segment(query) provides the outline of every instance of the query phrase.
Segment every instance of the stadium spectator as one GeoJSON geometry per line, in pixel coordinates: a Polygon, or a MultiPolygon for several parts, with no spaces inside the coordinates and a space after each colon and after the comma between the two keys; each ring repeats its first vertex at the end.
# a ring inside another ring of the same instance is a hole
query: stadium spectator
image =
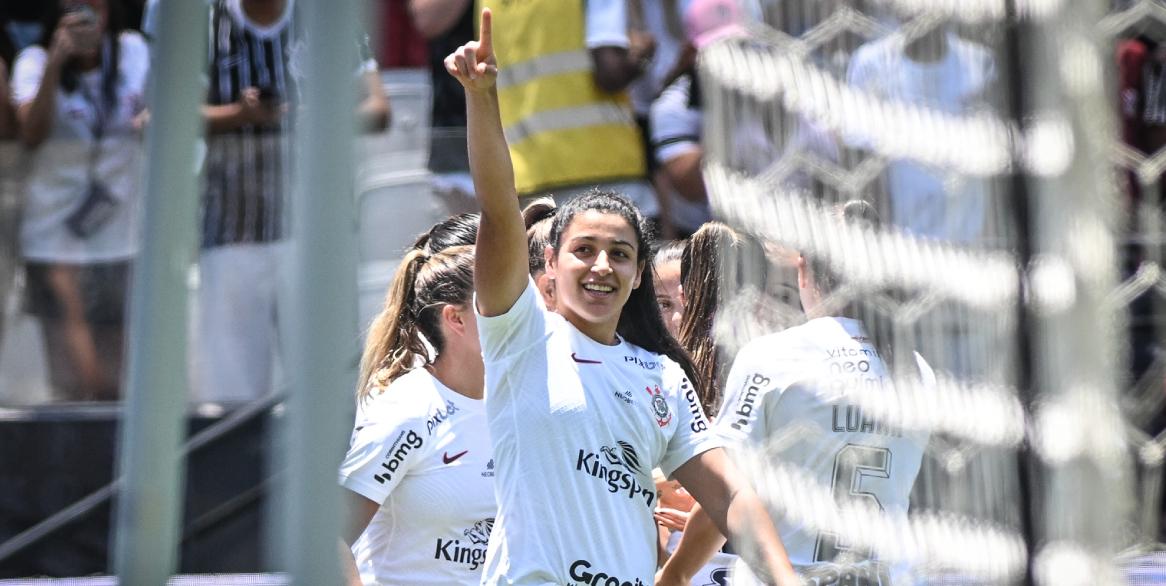
{"type": "Polygon", "coordinates": [[[445,72],[443,61],[445,57],[458,47],[473,39],[474,27],[474,0],[409,0],[409,11],[415,27],[427,40],[427,55],[431,78],[432,93],[430,143],[428,167],[433,175],[434,193],[450,213],[458,213],[476,209],[466,150],[466,126],[464,93],[459,84],[445,72]]]}
{"type": "MultiPolygon", "coordinates": [[[[893,370],[933,387],[936,377],[919,354],[905,351],[906,360],[896,358],[895,345],[885,338],[889,332],[851,317],[855,308],[834,312],[829,297],[846,285],[845,278],[823,261],[803,255],[798,260],[799,291],[808,323],[758,338],[743,347],[735,357],[725,385],[726,393],[715,428],[738,458],[748,453],[764,458],[764,467],[806,475],[817,486],[848,486],[852,489],[835,494],[836,506],[848,506],[861,499],[890,517],[905,518],[909,498],[930,435],[925,430],[903,429],[861,411],[863,392],[892,392],[886,386],[893,370]],[[905,363],[911,372],[906,374],[896,368],[905,363]],[[872,477],[888,480],[872,483],[872,477]]],[[[789,513],[774,507],[769,512],[787,545],[791,562],[809,580],[824,580],[830,575],[839,584],[890,584],[891,567],[852,539],[872,535],[841,535],[825,529],[818,532],[796,518],[820,517],[803,509],[818,503],[801,502],[793,491],[780,501],[789,513]]],[[[699,508],[694,508],[679,546],[661,572],[660,585],[688,584],[693,574],[724,540],[699,508]]],[[[862,223],[875,216],[869,203],[849,202],[839,211],[845,222],[862,223]]],[[[733,575],[734,584],[748,585],[761,583],[747,568],[738,564],[733,575]]]]}
{"type": "MultiPolygon", "coordinates": [[[[862,46],[853,54],[847,74],[849,84],[880,99],[923,107],[949,115],[969,115],[988,107],[989,93],[996,79],[996,68],[990,51],[979,44],[963,39],[948,27],[939,26],[912,40],[897,32],[862,46]]],[[[973,245],[981,244],[988,222],[989,186],[984,179],[962,175],[914,161],[899,159],[890,162],[886,172],[890,217],[896,226],[917,235],[973,245]]],[[[850,137],[852,145],[863,149],[867,144],[867,137],[850,137]]]]}
{"type": "MultiPolygon", "coordinates": [[[[291,136],[287,129],[288,111],[298,103],[298,89],[308,42],[299,31],[293,0],[219,0],[213,5],[210,38],[209,88],[203,114],[207,130],[207,153],[202,204],[200,281],[197,299],[192,386],[195,401],[231,404],[257,399],[271,392],[277,344],[276,300],[281,281],[281,265],[289,187],[291,136]]],[[[388,124],[389,106],[365,38],[360,45],[360,60],[352,62],[353,75],[359,78],[363,96],[357,110],[363,128],[382,129],[388,124]]],[[[321,197],[348,197],[348,194],[316,194],[321,197]]]]}
{"type": "Polygon", "coordinates": [[[589,583],[606,574],[610,581],[651,583],[655,570],[652,467],[675,477],[711,511],[721,529],[747,533],[758,561],[783,584],[799,584],[769,523],[756,496],[748,487],[737,483],[722,450],[708,441],[707,423],[690,382],[691,362],[667,332],[656,308],[651,279],[650,252],[643,218],[626,198],[598,189],[569,201],[556,212],[546,252],[547,271],[555,280],[555,313],[542,307],[527,270],[528,243],[515,201],[514,174],[500,116],[489,10],[484,10],[480,42],[471,42],[446,58],[447,70],[466,87],[471,171],[482,213],[475,264],[475,301],[488,389],[487,414],[497,466],[498,521],[488,550],[483,583],[589,583]],[[544,522],[547,510],[557,511],[557,523],[544,522]],[[611,491],[612,478],[623,488],[611,491]]]}
{"type": "Polygon", "coordinates": [[[12,53],[7,50],[8,40],[4,31],[0,29],[0,344],[4,338],[7,302],[14,279],[18,262],[17,256],[18,228],[17,160],[16,145],[11,142],[16,134],[16,124],[15,113],[10,98],[8,63],[12,53]]]}
{"type": "Polygon", "coordinates": [[[517,191],[521,197],[552,195],[560,204],[596,186],[625,194],[647,215],[654,218],[659,211],[655,195],[646,178],[644,151],[626,89],[645,70],[654,50],[654,41],[646,34],[628,32],[626,0],[530,0],[519,2],[484,0],[480,3],[493,9],[500,20],[508,24],[495,41],[500,69],[498,87],[505,132],[513,157],[517,191]]]}
{"type": "Polygon", "coordinates": [[[144,89],[149,62],[145,43],[139,34],[127,30],[117,1],[85,0],[62,3],[50,21],[51,42],[29,46],[19,53],[13,67],[12,94],[16,104],[20,138],[29,153],[19,241],[27,275],[27,310],[39,320],[44,335],[50,382],[59,400],[115,400],[119,395],[123,348],[125,306],[131,261],[137,251],[141,164],[140,129],[144,89]]]}
{"type": "Polygon", "coordinates": [[[494,462],[490,449],[483,392],[483,367],[472,300],[473,294],[473,247],[458,246],[431,253],[421,247],[410,252],[402,262],[388,291],[383,309],[370,328],[361,364],[358,412],[348,454],[340,468],[340,483],[344,488],[350,518],[344,541],[350,545],[356,567],[348,566],[351,584],[479,585],[496,509],[493,490],[494,462]]]}

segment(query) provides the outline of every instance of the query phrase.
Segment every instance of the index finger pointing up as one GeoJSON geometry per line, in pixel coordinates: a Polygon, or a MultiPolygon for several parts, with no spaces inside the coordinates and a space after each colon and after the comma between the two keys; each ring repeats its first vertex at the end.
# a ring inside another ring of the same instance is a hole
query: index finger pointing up
{"type": "Polygon", "coordinates": [[[483,60],[492,54],[492,33],[491,28],[492,24],[492,14],[489,8],[482,9],[481,15],[479,39],[478,59],[483,60]]]}

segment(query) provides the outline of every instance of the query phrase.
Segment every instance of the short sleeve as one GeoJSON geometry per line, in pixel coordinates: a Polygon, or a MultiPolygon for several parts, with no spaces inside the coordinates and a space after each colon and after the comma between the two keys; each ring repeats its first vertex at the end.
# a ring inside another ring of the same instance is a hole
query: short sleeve
{"type": "Polygon", "coordinates": [[[585,44],[588,49],[609,46],[627,48],[629,45],[626,0],[584,0],[586,8],[585,20],[586,24],[585,35],[585,44]]]}
{"type": "MultiPolygon", "coordinates": [[[[547,316],[533,280],[529,278],[527,286],[509,310],[501,315],[488,317],[478,314],[477,319],[480,342],[484,361],[488,363],[500,361],[519,353],[544,340],[546,336],[547,316]]],[[[475,298],[475,312],[477,306],[475,298]]]]}
{"type": "Polygon", "coordinates": [[[149,46],[141,35],[130,30],[122,34],[121,41],[122,54],[120,58],[122,62],[120,66],[126,80],[134,91],[140,93],[144,91],[149,70],[150,62],[149,46]]]}
{"type": "Polygon", "coordinates": [[[760,360],[750,350],[750,346],[746,346],[739,353],[731,368],[725,384],[725,395],[719,410],[715,426],[717,434],[729,446],[747,443],[760,444],[765,438],[767,427],[765,419],[764,401],[771,395],[778,396],[778,377],[760,360]]]}
{"type": "Polygon", "coordinates": [[[700,111],[689,106],[689,100],[691,89],[691,77],[685,75],[674,82],[653,102],[650,111],[651,141],[654,147],[657,161],[662,164],[677,157],[699,149],[702,115],[700,111]]]}
{"type": "Polygon", "coordinates": [[[358,427],[354,430],[348,451],[340,467],[339,476],[340,485],[382,505],[413,466],[432,450],[432,439],[427,434],[424,414],[403,414],[400,410],[384,409],[384,420],[358,427]]]}
{"type": "Polygon", "coordinates": [[[695,389],[680,365],[666,358],[663,376],[663,382],[666,389],[674,396],[678,421],[678,425],[668,442],[665,454],[659,465],[665,476],[671,478],[675,470],[693,457],[711,449],[719,447],[723,444],[712,429],[697,396],[695,389]]]}
{"type": "Polygon", "coordinates": [[[21,105],[30,102],[34,99],[42,81],[47,60],[47,54],[44,48],[35,45],[25,48],[15,59],[12,70],[11,83],[11,90],[13,102],[17,105],[21,105]]]}

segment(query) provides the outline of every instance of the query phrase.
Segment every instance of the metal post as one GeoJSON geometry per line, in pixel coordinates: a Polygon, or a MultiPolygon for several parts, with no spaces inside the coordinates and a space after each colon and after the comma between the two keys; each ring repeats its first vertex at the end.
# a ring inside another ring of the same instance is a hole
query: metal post
{"type": "Polygon", "coordinates": [[[1125,524],[1134,501],[1131,486],[1132,469],[1118,403],[1118,338],[1122,319],[1108,299],[1117,283],[1118,252],[1114,233],[1118,208],[1108,147],[1116,133],[1111,91],[1104,78],[1105,64],[1113,58],[1096,26],[1107,3],[1072,1],[1032,28],[1026,45],[1027,105],[1034,116],[1025,127],[1030,167],[1031,240],[1034,264],[1029,265],[1030,301],[1033,305],[1033,362],[1035,447],[1042,460],[1041,497],[1033,506],[1038,522],[1032,565],[1037,584],[1125,584],[1112,562],[1127,536],[1125,524]],[[1067,147],[1071,153],[1064,165],[1041,170],[1040,159],[1067,147]]]}
{"type": "Polygon", "coordinates": [[[303,86],[304,108],[297,127],[292,240],[293,258],[285,347],[291,391],[287,430],[286,559],[295,584],[314,585],[338,583],[340,574],[337,557],[341,518],[337,471],[348,436],[356,366],[359,359],[356,281],[356,226],[353,187],[355,80],[358,2],[326,2],[319,0],[300,3],[298,16],[308,25],[303,86]]]}
{"type": "Polygon", "coordinates": [[[201,82],[208,22],[205,3],[169,0],[159,3],[159,29],[150,91],[152,120],[147,131],[148,168],[145,179],[145,207],[142,251],[137,260],[131,298],[126,405],[120,436],[120,467],[126,486],[117,502],[114,565],[123,586],[163,584],[176,567],[179,522],[183,490],[180,446],[186,432],[185,411],[187,400],[186,354],[187,274],[194,255],[197,200],[196,177],[192,170],[200,127],[201,82]]]}

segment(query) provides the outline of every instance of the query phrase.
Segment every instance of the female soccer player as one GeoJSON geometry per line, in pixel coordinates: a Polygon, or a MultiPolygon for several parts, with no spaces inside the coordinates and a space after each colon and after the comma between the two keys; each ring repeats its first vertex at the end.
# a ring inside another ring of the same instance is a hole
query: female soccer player
{"type": "MultiPolygon", "coordinates": [[[[786,494],[785,505],[796,519],[788,519],[783,508],[770,510],[795,567],[813,582],[881,586],[891,583],[890,568],[871,553],[869,527],[813,528],[796,518],[824,517],[797,508],[822,503],[807,495],[825,490],[839,508],[862,503],[888,515],[906,515],[909,497],[928,439],[928,432],[900,429],[863,411],[862,393],[889,393],[889,367],[893,362],[892,345],[879,338],[880,332],[853,318],[855,307],[838,311],[830,296],[842,287],[845,277],[834,272],[826,262],[802,255],[798,260],[798,287],[808,322],[749,342],[736,356],[726,384],[726,394],[715,428],[728,443],[745,451],[766,447],[767,464],[795,472],[813,483],[796,489],[803,499],[786,494]]],[[[684,585],[724,539],[707,517],[695,507],[678,548],[661,572],[660,585],[684,585]]],[[[934,374],[919,354],[907,353],[909,370],[900,374],[920,378],[924,385],[934,385],[934,374]]],[[[874,215],[868,203],[857,201],[846,204],[839,215],[847,222],[870,222],[874,215]]],[[[734,584],[751,585],[759,581],[740,565],[733,575],[734,584]]]]}
{"type": "Polygon", "coordinates": [[[800,584],[756,495],[740,481],[714,440],[684,367],[691,363],[661,322],[651,286],[650,253],[640,214],[624,197],[597,191],[573,199],[557,211],[545,253],[548,273],[555,279],[556,313],[545,311],[528,274],[527,245],[515,191],[513,170],[501,122],[496,89],[497,69],[492,49],[490,11],[482,11],[481,41],[468,43],[446,59],[446,68],[466,89],[471,170],[482,211],[474,273],[480,335],[486,370],[487,414],[497,467],[498,522],[491,537],[483,584],[613,584],[641,586],[653,583],[656,567],[653,466],[675,476],[708,511],[720,528],[758,546],[750,551],[761,572],[773,575],[781,584],[800,584]]]}
{"type": "Polygon", "coordinates": [[[382,311],[372,325],[362,360],[357,421],[348,453],[340,470],[340,483],[346,490],[351,518],[345,540],[351,547],[362,584],[478,585],[496,509],[493,494],[494,463],[491,455],[483,395],[483,371],[475,317],[472,307],[474,248],[462,245],[431,254],[423,247],[410,251],[400,265],[382,311]],[[424,342],[430,343],[437,357],[431,359],[424,342]]]}
{"type": "Polygon", "coordinates": [[[655,290],[657,304],[663,320],[670,334],[679,341],[679,331],[681,319],[684,310],[685,300],[681,285],[681,259],[686,247],[686,241],[673,241],[662,245],[653,257],[653,286],[655,290]]]}
{"type": "Polygon", "coordinates": [[[540,198],[529,204],[522,211],[522,216],[527,235],[529,260],[529,273],[542,297],[545,307],[552,312],[555,308],[553,291],[554,283],[546,271],[546,264],[543,252],[549,244],[550,231],[557,208],[554,200],[549,198],[540,198]]]}

